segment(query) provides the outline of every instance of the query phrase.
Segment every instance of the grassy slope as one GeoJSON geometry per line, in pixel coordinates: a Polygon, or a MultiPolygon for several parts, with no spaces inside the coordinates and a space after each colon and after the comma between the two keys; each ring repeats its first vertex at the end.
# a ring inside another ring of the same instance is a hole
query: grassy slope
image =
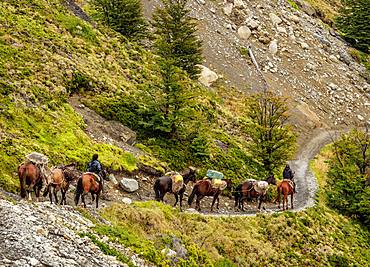
{"type": "MultiPolygon", "coordinates": [[[[99,25],[95,28],[70,13],[61,5],[61,1],[27,0],[16,1],[9,0],[0,2],[0,24],[5,26],[0,29],[0,139],[0,166],[3,171],[0,175],[0,184],[7,190],[15,191],[18,183],[14,174],[19,163],[24,159],[24,155],[34,150],[47,154],[53,164],[77,161],[82,168],[94,151],[100,153],[103,164],[119,169],[131,170],[135,168],[135,158],[117,148],[92,142],[83,132],[84,124],[80,117],[76,115],[66,101],[70,92],[77,92],[84,95],[86,103],[107,117],[116,119],[134,124],[138,121],[126,116],[126,111],[120,112],[121,102],[127,104],[125,100],[130,99],[129,105],[143,105],[138,98],[133,97],[140,88],[153,85],[159,80],[158,69],[150,52],[126,41],[122,37],[99,25]],[[123,113],[126,118],[119,117],[123,113]]],[[[247,141],[240,131],[242,126],[238,118],[242,113],[244,96],[219,86],[214,93],[199,88],[198,97],[194,100],[196,109],[209,117],[203,119],[205,125],[193,125],[191,130],[198,134],[195,144],[188,140],[171,145],[165,140],[154,138],[145,141],[146,149],[159,158],[170,163],[171,168],[180,169],[191,163],[203,167],[203,173],[208,168],[215,168],[224,172],[230,178],[237,179],[256,174],[256,164],[246,150],[247,141]],[[220,140],[228,146],[227,150],[222,149],[214,140],[220,140]],[[193,156],[189,146],[194,146],[200,156],[193,156]],[[205,139],[208,147],[201,146],[205,139]],[[207,153],[205,160],[202,153],[207,153]]],[[[148,162],[154,161],[149,157],[148,162]]]]}
{"type": "Polygon", "coordinates": [[[94,143],[83,131],[84,122],[71,108],[66,102],[69,88],[76,88],[82,82],[76,78],[82,76],[85,82],[83,90],[93,90],[97,87],[107,87],[118,88],[123,93],[129,89],[133,90],[140,79],[153,79],[153,72],[150,68],[151,55],[134,47],[113,33],[105,30],[104,34],[99,30],[70,14],[61,6],[60,1],[1,1],[0,9],[0,82],[0,167],[2,171],[0,175],[0,185],[8,190],[15,191],[18,185],[14,173],[18,164],[23,160],[25,154],[35,150],[44,153],[50,157],[52,164],[75,161],[84,166],[94,152],[98,152],[101,156],[103,164],[131,171],[136,167],[136,159],[130,154],[110,145],[94,143]]]}
{"type": "MultiPolygon", "coordinates": [[[[318,205],[305,211],[294,213],[288,212],[269,215],[259,215],[255,217],[216,218],[178,212],[170,207],[154,202],[136,203],[132,206],[114,205],[105,209],[102,213],[105,218],[112,222],[112,226],[99,225],[95,230],[99,234],[108,236],[113,241],[121,243],[132,248],[135,252],[140,253],[149,260],[161,266],[170,266],[173,261],[178,266],[333,266],[369,266],[370,258],[370,232],[360,224],[326,207],[322,192],[318,196],[318,205]],[[187,258],[183,260],[165,258],[160,251],[166,247],[177,250],[173,240],[178,240],[188,251],[187,258]]],[[[312,167],[318,179],[321,189],[324,191],[327,167],[325,160],[332,155],[330,148],[325,148],[312,163],[312,167]]]]}

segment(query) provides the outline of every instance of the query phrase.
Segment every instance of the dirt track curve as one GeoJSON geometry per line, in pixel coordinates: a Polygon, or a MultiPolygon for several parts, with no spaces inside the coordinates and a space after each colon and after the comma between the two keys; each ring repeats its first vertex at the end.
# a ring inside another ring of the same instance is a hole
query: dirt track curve
{"type": "MultiPolygon", "coordinates": [[[[294,209],[288,209],[291,211],[300,211],[315,205],[315,196],[318,186],[314,175],[309,167],[310,162],[319,152],[321,148],[332,141],[332,139],[336,139],[341,131],[337,131],[325,129],[316,129],[311,135],[307,142],[301,146],[295,160],[289,162],[291,168],[295,173],[296,191],[298,192],[294,196],[293,205],[294,203],[294,209]]],[[[207,212],[202,212],[202,214],[209,216],[255,216],[258,212],[254,209],[242,213],[233,211],[220,214],[220,213],[215,214],[207,212]]],[[[271,213],[281,211],[276,208],[275,203],[270,203],[264,212],[271,213]]],[[[289,198],[289,208],[290,206],[290,196],[289,198]]]]}

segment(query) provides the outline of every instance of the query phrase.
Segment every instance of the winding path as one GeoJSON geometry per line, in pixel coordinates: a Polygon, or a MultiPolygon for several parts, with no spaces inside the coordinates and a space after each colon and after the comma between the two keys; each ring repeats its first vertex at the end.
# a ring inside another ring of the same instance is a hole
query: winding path
{"type": "MultiPolygon", "coordinates": [[[[300,148],[295,160],[289,162],[291,168],[295,173],[296,190],[297,192],[294,197],[294,209],[289,211],[300,211],[315,205],[315,197],[318,187],[316,179],[309,167],[310,162],[319,152],[322,147],[336,139],[341,131],[330,130],[326,129],[316,129],[311,135],[307,142],[302,146],[300,148]]],[[[241,213],[232,211],[220,214],[211,213],[202,211],[201,214],[208,216],[220,217],[249,216],[254,216],[259,213],[251,210],[246,213],[241,213]]],[[[265,209],[269,213],[280,211],[276,208],[265,209]]],[[[197,212],[190,208],[189,212],[197,212]]],[[[289,208],[290,206],[290,197],[289,199],[289,208]]]]}
{"type": "Polygon", "coordinates": [[[317,181],[309,167],[310,162],[319,152],[322,147],[327,144],[331,142],[332,138],[336,138],[338,132],[330,130],[330,131],[323,129],[319,129],[313,133],[310,140],[301,148],[298,154],[297,159],[291,161],[290,164],[292,169],[295,170],[295,175],[296,189],[297,193],[295,196],[294,203],[295,207],[294,210],[298,211],[315,205],[315,195],[318,188],[317,181]]]}

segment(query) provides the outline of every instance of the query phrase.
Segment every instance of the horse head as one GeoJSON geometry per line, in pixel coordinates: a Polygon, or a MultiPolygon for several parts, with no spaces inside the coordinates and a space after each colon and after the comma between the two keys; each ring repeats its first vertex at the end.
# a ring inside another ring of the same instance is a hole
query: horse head
{"type": "Polygon", "coordinates": [[[231,189],[232,188],[232,184],[233,184],[231,180],[232,179],[224,179],[224,181],[225,181],[227,186],[226,187],[227,189],[231,189]]]}
{"type": "Polygon", "coordinates": [[[276,185],[277,183],[277,181],[275,177],[274,178],[274,174],[271,174],[265,181],[269,184],[276,185]]]}
{"type": "Polygon", "coordinates": [[[185,184],[186,183],[187,183],[191,181],[191,182],[195,183],[196,181],[197,173],[197,169],[191,166],[190,167],[184,170],[181,174],[183,176],[185,184]]]}
{"type": "Polygon", "coordinates": [[[101,175],[103,179],[103,180],[107,180],[109,176],[109,172],[104,168],[103,170],[102,168],[101,175]]]}

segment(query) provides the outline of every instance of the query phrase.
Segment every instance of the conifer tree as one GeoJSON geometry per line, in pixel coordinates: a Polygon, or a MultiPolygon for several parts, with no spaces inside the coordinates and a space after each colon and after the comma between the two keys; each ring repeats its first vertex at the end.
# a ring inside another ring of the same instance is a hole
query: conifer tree
{"type": "Polygon", "coordinates": [[[163,0],[164,8],[159,8],[154,12],[152,25],[154,26],[155,44],[154,44],[157,54],[164,58],[169,59],[174,62],[174,65],[187,72],[191,78],[195,79],[200,72],[200,70],[196,65],[202,63],[201,43],[196,36],[196,23],[192,21],[189,15],[189,11],[186,7],[187,0],[163,0]]]}
{"type": "Polygon", "coordinates": [[[340,15],[337,17],[336,22],[339,29],[343,35],[353,46],[366,53],[370,52],[370,0],[344,0],[344,6],[341,11],[340,15]]]}
{"type": "Polygon", "coordinates": [[[161,80],[157,83],[148,85],[147,88],[143,90],[146,106],[144,109],[146,120],[139,123],[146,129],[150,130],[152,134],[164,137],[174,138],[178,137],[179,130],[192,115],[193,111],[191,102],[193,97],[194,90],[194,86],[185,72],[175,65],[172,59],[158,58],[158,64],[160,68],[161,80]]]}
{"type": "Polygon", "coordinates": [[[146,35],[147,31],[147,24],[143,16],[142,8],[140,0],[93,0],[92,3],[96,8],[98,12],[99,18],[103,21],[114,30],[120,33],[126,37],[133,40],[137,40],[142,38],[146,35]]]}

